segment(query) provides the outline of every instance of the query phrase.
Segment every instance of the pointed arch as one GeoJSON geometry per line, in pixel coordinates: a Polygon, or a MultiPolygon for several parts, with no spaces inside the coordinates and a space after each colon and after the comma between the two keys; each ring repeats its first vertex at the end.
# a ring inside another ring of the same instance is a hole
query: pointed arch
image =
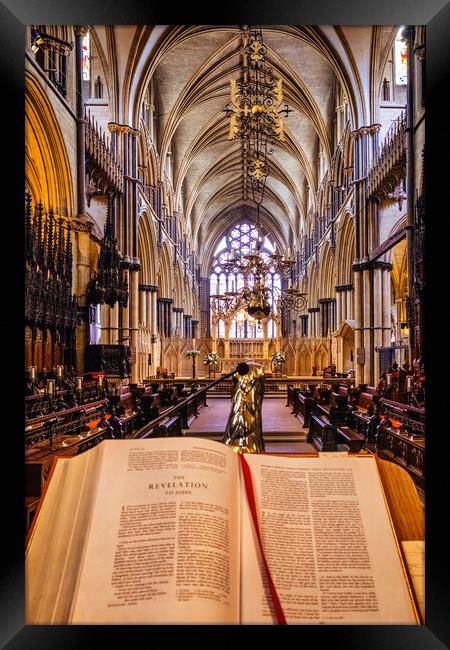
{"type": "Polygon", "coordinates": [[[342,214],[339,224],[338,231],[336,237],[336,285],[343,285],[352,284],[353,280],[353,274],[352,267],[355,256],[355,230],[353,216],[351,212],[348,210],[342,214]]]}
{"type": "Polygon", "coordinates": [[[140,215],[138,225],[138,255],[141,262],[141,283],[146,284],[155,285],[157,276],[158,266],[158,251],[156,233],[152,217],[145,209],[140,215]]]}
{"type": "MultiPolygon", "coordinates": [[[[53,109],[38,81],[30,73],[26,71],[25,86],[25,178],[26,186],[32,197],[34,203],[42,201],[45,210],[52,208],[63,216],[74,216],[76,212],[72,173],[76,166],[75,161],[70,162],[62,133],[53,109]]],[[[75,138],[75,122],[73,126],[75,138]]]]}
{"type": "Polygon", "coordinates": [[[319,294],[321,298],[330,298],[334,296],[335,279],[334,262],[334,256],[331,249],[331,246],[328,241],[326,244],[322,246],[319,267],[319,294]]]}

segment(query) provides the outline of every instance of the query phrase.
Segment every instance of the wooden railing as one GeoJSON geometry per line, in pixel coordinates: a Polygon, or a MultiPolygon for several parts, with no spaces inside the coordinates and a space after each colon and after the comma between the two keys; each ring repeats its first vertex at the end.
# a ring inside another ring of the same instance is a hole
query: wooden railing
{"type": "MultiPolygon", "coordinates": [[[[349,387],[354,386],[355,381],[354,378],[343,378],[335,377],[331,378],[315,377],[300,377],[294,378],[290,377],[274,378],[265,377],[265,393],[283,393],[287,395],[288,386],[295,388],[299,388],[306,391],[310,385],[319,386],[330,386],[345,385],[349,387]]],[[[229,373],[228,376],[223,376],[215,379],[205,378],[201,378],[201,380],[187,380],[184,378],[174,378],[147,380],[145,383],[159,382],[165,386],[169,386],[179,382],[190,383],[200,383],[206,385],[206,390],[211,392],[212,394],[222,392],[231,392],[231,375],[234,373],[229,373]]]]}
{"type": "MultiPolygon", "coordinates": [[[[162,414],[133,433],[133,438],[146,438],[154,436],[161,426],[166,422],[172,421],[175,416],[181,418],[181,427],[185,429],[189,428],[189,421],[194,417],[198,417],[198,411],[201,406],[207,406],[206,402],[208,390],[217,385],[226,378],[222,377],[215,380],[201,382],[208,384],[195,392],[168,409],[162,414]]],[[[176,379],[163,379],[158,380],[165,385],[175,383],[176,379]]],[[[227,376],[230,377],[232,373],[227,376]]]]}
{"type": "Polygon", "coordinates": [[[93,420],[100,417],[101,413],[106,411],[107,407],[107,400],[103,399],[86,405],[82,405],[56,412],[53,414],[40,416],[26,421],[25,426],[25,447],[27,448],[45,440],[49,440],[49,445],[52,446],[52,440],[56,435],[61,436],[78,435],[83,427],[93,420]]]}

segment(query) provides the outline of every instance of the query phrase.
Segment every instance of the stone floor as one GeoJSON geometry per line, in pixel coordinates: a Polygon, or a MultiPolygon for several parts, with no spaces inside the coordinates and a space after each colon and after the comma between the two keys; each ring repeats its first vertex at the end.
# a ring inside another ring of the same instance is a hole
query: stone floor
{"type": "MultiPolygon", "coordinates": [[[[280,449],[280,453],[290,453],[285,444],[305,444],[305,449],[296,448],[292,453],[298,453],[302,451],[309,451],[311,446],[306,444],[307,429],[302,428],[300,421],[291,414],[291,408],[286,405],[285,398],[269,397],[264,397],[262,405],[262,416],[264,440],[268,443],[275,443],[280,449]]],[[[215,438],[224,434],[230,411],[231,405],[230,399],[214,398],[208,398],[207,402],[208,406],[199,410],[199,417],[191,422],[190,428],[185,430],[185,435],[202,435],[215,438]]]]}

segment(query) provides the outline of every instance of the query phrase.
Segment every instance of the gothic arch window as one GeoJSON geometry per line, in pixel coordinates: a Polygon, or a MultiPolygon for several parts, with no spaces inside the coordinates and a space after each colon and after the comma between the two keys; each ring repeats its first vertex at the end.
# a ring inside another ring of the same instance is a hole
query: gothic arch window
{"type": "Polygon", "coordinates": [[[405,40],[403,40],[402,34],[403,28],[400,28],[397,33],[394,45],[395,63],[395,81],[396,85],[407,85],[407,45],[405,40]]]}
{"type": "Polygon", "coordinates": [[[90,36],[89,31],[82,37],[82,67],[83,81],[90,81],[90,62],[91,58],[90,47],[90,36]]]}
{"type": "MultiPolygon", "coordinates": [[[[243,288],[246,282],[242,274],[229,272],[225,264],[232,254],[237,256],[248,255],[255,248],[259,235],[256,225],[248,221],[242,221],[231,228],[221,240],[216,248],[210,276],[210,295],[238,291],[243,288]]],[[[257,326],[257,321],[251,317],[242,309],[236,313],[230,323],[230,338],[245,338],[250,339],[263,338],[264,334],[263,329],[257,326]]],[[[278,314],[276,299],[276,294],[281,288],[281,279],[279,273],[271,272],[266,275],[265,282],[270,291],[268,299],[274,314],[278,314]]],[[[262,235],[264,240],[261,249],[261,255],[267,257],[275,253],[275,244],[269,235],[262,235]]],[[[276,331],[275,322],[273,318],[269,324],[268,337],[274,337],[276,331]]],[[[252,287],[254,279],[251,275],[247,280],[247,286],[252,287]]],[[[219,333],[219,322],[217,328],[217,336],[224,336],[219,333]]]]}

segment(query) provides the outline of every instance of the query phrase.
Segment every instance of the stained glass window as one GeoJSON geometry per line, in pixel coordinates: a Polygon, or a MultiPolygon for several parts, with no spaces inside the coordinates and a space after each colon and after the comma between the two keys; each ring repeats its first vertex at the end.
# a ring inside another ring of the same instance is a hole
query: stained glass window
{"type": "Polygon", "coordinates": [[[84,37],[83,35],[82,44],[82,61],[83,81],[90,81],[90,35],[88,31],[84,37]]]}
{"type": "MultiPolygon", "coordinates": [[[[232,227],[216,248],[211,269],[210,282],[210,294],[225,294],[223,293],[238,291],[244,287],[245,281],[242,274],[233,273],[228,270],[225,263],[233,251],[235,255],[248,255],[255,246],[260,235],[254,223],[244,221],[232,227]]],[[[240,309],[231,320],[229,334],[230,338],[263,338],[263,329],[259,327],[256,320],[248,316],[244,309],[240,309]]],[[[265,282],[267,287],[271,290],[268,299],[272,309],[272,313],[277,313],[277,307],[275,299],[276,290],[281,288],[281,281],[279,273],[273,272],[266,275],[265,282]]],[[[261,256],[266,257],[275,252],[275,245],[267,234],[263,239],[263,244],[261,248],[261,256]]],[[[276,337],[276,321],[272,318],[268,323],[268,337],[276,337]]],[[[224,322],[220,320],[217,324],[217,336],[224,336],[224,322]]],[[[253,283],[251,275],[247,282],[247,286],[251,287],[253,283]]]]}
{"type": "Polygon", "coordinates": [[[395,81],[397,85],[405,85],[407,82],[407,46],[406,41],[402,40],[402,29],[400,29],[397,34],[395,42],[395,81]]]}

